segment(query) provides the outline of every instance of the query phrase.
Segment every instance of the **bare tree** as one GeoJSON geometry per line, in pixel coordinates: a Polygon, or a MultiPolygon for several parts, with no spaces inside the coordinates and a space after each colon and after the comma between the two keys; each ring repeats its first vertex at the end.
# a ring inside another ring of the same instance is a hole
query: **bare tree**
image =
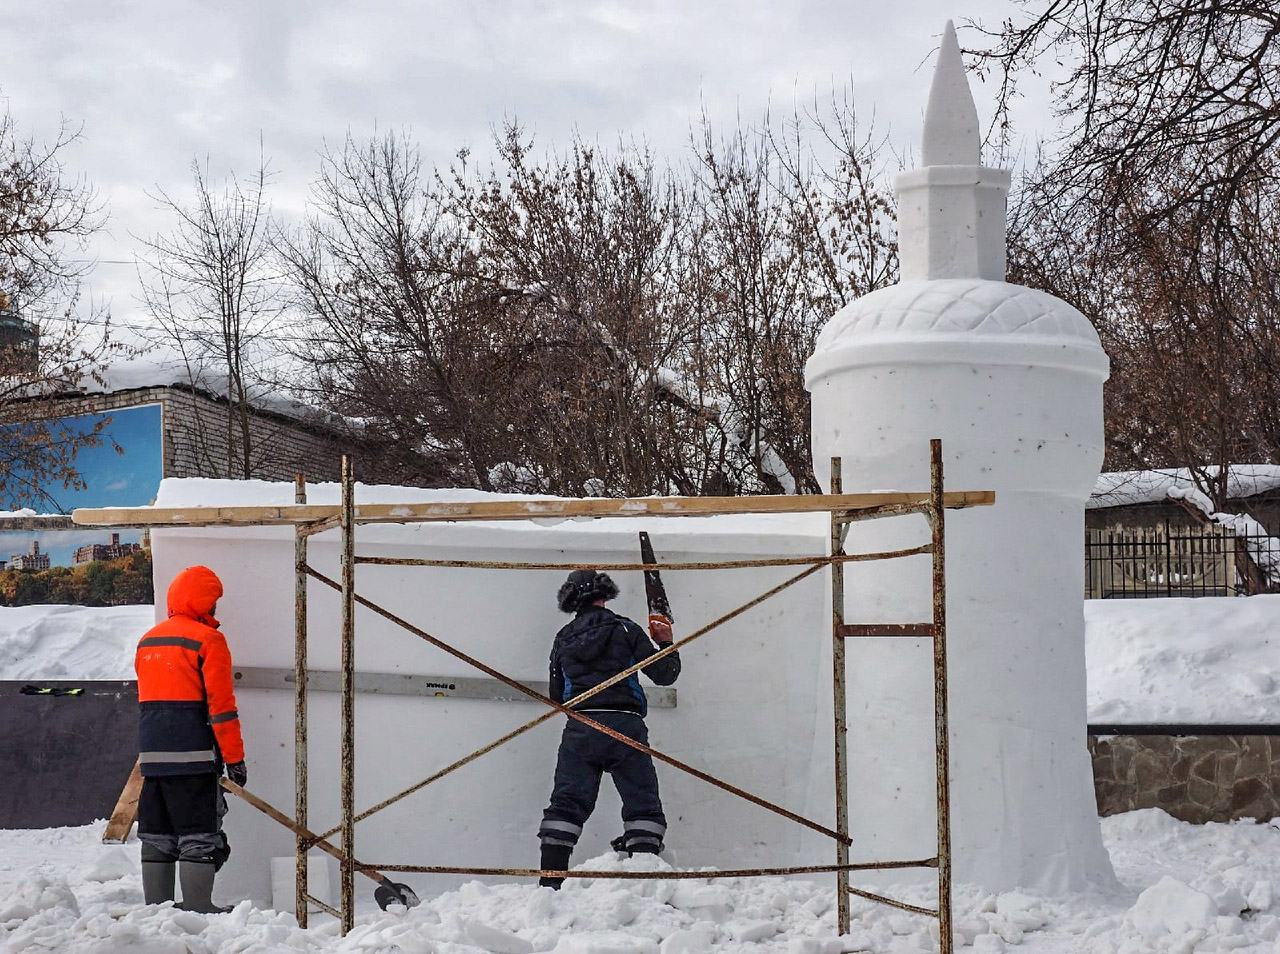
{"type": "Polygon", "coordinates": [[[265,155],[247,182],[232,174],[220,184],[211,181],[207,162],[192,161],[192,199],[188,203],[160,189],[153,198],[176,220],[173,232],[144,240],[146,251],[138,267],[144,303],[158,330],[152,340],[180,354],[192,389],[219,391],[228,401],[220,432],[202,429],[204,463],[210,474],[249,478],[272,448],[255,441],[251,425],[254,407],[278,385],[270,363],[273,350],[266,345],[283,312],[283,296],[272,244],[272,215],[267,193],[271,176],[265,155]]]}
{"type": "Polygon", "coordinates": [[[738,127],[728,136],[718,139],[705,117],[697,147],[699,196],[694,206],[703,218],[702,239],[690,250],[703,276],[700,305],[711,326],[709,355],[716,368],[717,419],[722,427],[720,463],[730,486],[740,492],[817,492],[812,466],[808,396],[802,370],[825,320],[850,301],[896,279],[897,259],[893,228],[894,209],[879,166],[879,149],[870,135],[860,135],[850,95],[841,99],[833,97],[826,110],[797,111],[779,128],[766,116],[760,129],[738,127]]]}
{"type": "Polygon", "coordinates": [[[366,436],[386,448],[378,470],[412,482],[423,479],[422,459],[441,461],[454,481],[488,488],[488,444],[491,432],[480,410],[485,398],[483,357],[490,342],[490,330],[474,320],[476,298],[466,277],[471,259],[462,228],[427,190],[417,148],[393,132],[363,143],[349,136],[340,150],[327,152],[313,194],[311,219],[281,242],[281,251],[295,289],[294,307],[309,320],[314,331],[297,353],[315,372],[314,398],[335,411],[363,421],[366,436]]]}
{"type": "Polygon", "coordinates": [[[104,214],[93,190],[84,179],[68,173],[64,158],[79,137],[79,130],[64,122],[52,143],[43,143],[23,134],[7,111],[0,118],[0,494],[9,508],[24,505],[61,509],[55,495],[58,488],[84,488],[84,481],[75,464],[78,450],[101,445],[108,418],[62,418],[52,398],[60,393],[74,390],[100,375],[106,359],[116,348],[110,337],[107,311],[81,306],[81,284],[92,263],[82,258],[88,238],[101,226],[104,214]]]}
{"type": "Polygon", "coordinates": [[[1280,70],[1280,13],[1272,2],[1205,0],[1051,0],[1024,4],[1028,19],[1004,22],[991,47],[977,52],[985,66],[1000,71],[1006,110],[1019,82],[1045,56],[1067,64],[1069,73],[1056,87],[1062,134],[1022,181],[1010,230],[1011,268],[1017,278],[1059,294],[1091,317],[1113,362],[1106,396],[1109,467],[1185,467],[1214,507],[1226,508],[1231,466],[1280,456],[1269,408],[1280,392],[1276,351],[1279,169],[1275,156],[1280,127],[1277,82],[1280,70]]]}
{"type": "Polygon", "coordinates": [[[689,392],[698,388],[683,372],[688,326],[681,294],[687,267],[684,198],[670,169],[659,169],[650,153],[640,148],[621,146],[612,154],[578,141],[565,153],[535,157],[518,124],[510,123],[496,139],[496,167],[474,174],[459,163],[445,182],[453,212],[472,234],[478,278],[491,297],[492,319],[509,335],[515,388],[507,392],[503,418],[507,430],[520,436],[521,446],[507,448],[501,466],[518,474],[524,489],[576,494],[591,490],[638,495],[675,488],[694,493],[706,475],[702,461],[685,447],[700,428],[701,405],[689,392]]]}
{"type": "MultiPolygon", "coordinates": [[[[986,66],[1000,72],[1005,122],[1021,76],[1037,69],[1041,57],[1068,64],[1069,73],[1055,88],[1059,114],[1066,125],[1052,175],[1058,200],[1072,202],[1100,193],[1103,210],[1142,196],[1146,217],[1163,218],[1188,205],[1212,202],[1224,216],[1235,193],[1272,162],[1280,131],[1280,8],[1268,0],[1041,0],[1020,4],[1029,15],[1020,22],[1009,19],[993,34],[994,46],[976,51],[986,66]],[[1169,189],[1158,201],[1147,186],[1169,189]]],[[[1108,217],[1100,211],[1093,223],[1101,230],[1108,228],[1108,217]]]]}
{"type": "Polygon", "coordinates": [[[360,419],[404,473],[423,472],[424,458],[443,461],[449,480],[489,489],[568,494],[814,492],[803,367],[822,323],[841,305],[897,274],[891,211],[870,140],[859,137],[847,100],[829,121],[797,118],[785,135],[743,128],[721,141],[706,125],[696,155],[683,165],[661,165],[647,149],[629,142],[608,150],[576,139],[563,151],[535,152],[533,141],[515,121],[495,132],[491,164],[479,166],[465,150],[447,169],[426,170],[414,146],[399,134],[345,145],[326,155],[309,222],[284,243],[300,312],[315,323],[303,355],[316,374],[316,393],[338,412],[360,419]],[[822,158],[806,136],[815,130],[822,158]]]}

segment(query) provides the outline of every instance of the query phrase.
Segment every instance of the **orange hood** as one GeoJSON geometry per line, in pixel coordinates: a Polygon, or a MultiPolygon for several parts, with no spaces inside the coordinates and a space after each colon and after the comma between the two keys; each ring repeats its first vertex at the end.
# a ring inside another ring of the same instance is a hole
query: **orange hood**
{"type": "Polygon", "coordinates": [[[184,616],[217,627],[218,623],[210,614],[223,593],[223,586],[217,575],[206,566],[192,566],[181,571],[170,585],[167,596],[168,616],[184,616]]]}

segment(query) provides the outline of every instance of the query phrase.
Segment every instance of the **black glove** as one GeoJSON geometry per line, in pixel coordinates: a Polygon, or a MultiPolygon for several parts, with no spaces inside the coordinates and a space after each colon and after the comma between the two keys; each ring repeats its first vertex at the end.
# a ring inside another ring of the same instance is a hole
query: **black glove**
{"type": "Polygon", "coordinates": [[[229,764],[225,767],[227,777],[229,780],[242,787],[246,785],[248,776],[246,763],[243,760],[238,762],[229,764]]]}

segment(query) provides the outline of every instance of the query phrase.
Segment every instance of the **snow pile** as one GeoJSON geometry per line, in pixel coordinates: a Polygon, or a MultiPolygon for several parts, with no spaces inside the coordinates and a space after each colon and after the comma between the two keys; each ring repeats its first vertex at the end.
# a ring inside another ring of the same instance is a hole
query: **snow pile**
{"type": "Polygon", "coordinates": [[[134,678],[133,659],[137,639],[155,623],[154,607],[150,604],[95,608],[66,605],[36,605],[21,607],[0,607],[0,679],[10,680],[33,679],[128,680],[134,678]]]}
{"type": "Polygon", "coordinates": [[[1088,710],[1090,723],[1280,723],[1280,601],[1280,594],[1238,598],[1168,598],[1141,600],[1085,601],[1088,672],[1088,710]]]}
{"type": "Polygon", "coordinates": [[[1239,538],[1244,539],[1251,555],[1271,586],[1280,580],[1280,541],[1270,535],[1268,530],[1255,519],[1247,515],[1215,511],[1209,498],[1193,486],[1173,486],[1166,491],[1169,499],[1186,501],[1204,514],[1208,520],[1223,527],[1239,538]]]}
{"type": "MultiPolygon", "coordinates": [[[[245,951],[366,952],[373,954],[701,954],[839,954],[858,951],[923,952],[936,950],[936,921],[853,898],[851,932],[837,936],[832,883],[768,878],[668,881],[609,879],[568,881],[560,893],[523,883],[470,882],[410,910],[361,908],[354,931],[342,939],[332,918],[313,916],[313,928],[300,930],[292,916],[241,903],[228,915],[203,915],[141,904],[138,843],[103,847],[98,827],[0,832],[0,950],[11,953],[56,950],[70,954],[111,954],[128,951],[223,954],[245,951]]],[[[991,896],[960,884],[955,891],[955,932],[962,948],[980,952],[1023,951],[1027,954],[1107,954],[1154,951],[1274,951],[1280,920],[1272,900],[1280,869],[1280,828],[1246,822],[1192,826],[1153,809],[1102,820],[1104,836],[1123,887],[1110,893],[1047,898],[1016,891],[991,896]]],[[[651,857],[629,859],[610,853],[585,862],[584,868],[624,871],[667,869],[665,861],[651,857]]],[[[933,904],[928,888],[900,887],[893,894],[914,904],[933,904]]]]}

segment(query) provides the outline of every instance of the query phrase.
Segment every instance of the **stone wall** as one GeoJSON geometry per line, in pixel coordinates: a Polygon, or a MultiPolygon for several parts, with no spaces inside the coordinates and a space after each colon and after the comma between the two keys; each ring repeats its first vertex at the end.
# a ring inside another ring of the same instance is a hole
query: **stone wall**
{"type": "Polygon", "coordinates": [[[1141,808],[1157,807],[1182,820],[1194,823],[1219,822],[1246,817],[1265,821],[1280,815],[1280,736],[1260,735],[1089,735],[1088,744],[1092,755],[1099,815],[1105,816],[1141,808]]]}

